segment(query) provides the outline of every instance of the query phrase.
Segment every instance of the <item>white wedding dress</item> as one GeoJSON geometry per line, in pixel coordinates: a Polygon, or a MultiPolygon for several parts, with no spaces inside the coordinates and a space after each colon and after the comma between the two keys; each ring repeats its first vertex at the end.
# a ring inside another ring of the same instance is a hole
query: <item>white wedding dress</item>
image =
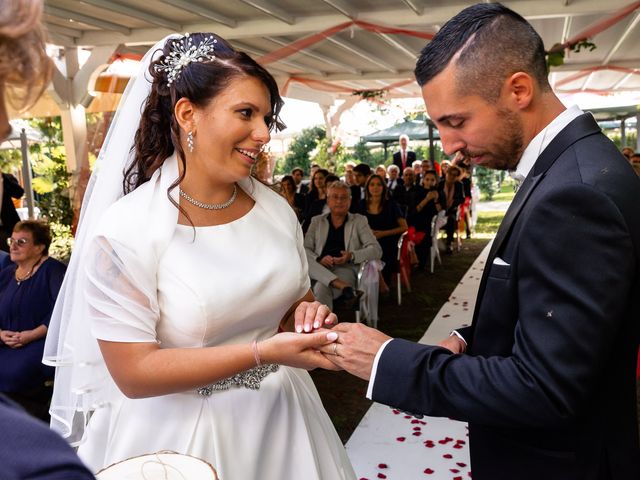
{"type": "MultiPolygon", "coordinates": [[[[254,339],[265,339],[275,334],[281,319],[292,304],[307,292],[309,283],[301,232],[288,205],[263,185],[253,181],[252,192],[247,189],[248,183],[240,184],[257,202],[246,215],[228,224],[194,228],[178,224],[157,265],[157,314],[136,311],[142,302],[135,307],[117,299],[117,294],[103,292],[113,286],[108,272],[127,267],[106,268],[99,260],[91,273],[92,287],[88,289],[89,304],[101,313],[113,308],[113,314],[96,315],[91,319],[93,336],[100,339],[115,341],[157,341],[162,348],[195,348],[235,344],[248,344],[254,339]],[[286,221],[274,222],[281,215],[286,221]]],[[[258,390],[235,386],[204,397],[195,390],[144,399],[129,399],[114,387],[108,403],[93,414],[77,453],[95,471],[116,462],[138,455],[165,450],[170,450],[204,459],[213,465],[222,480],[326,480],[355,479],[355,474],[307,371],[281,366],[278,371],[269,374],[263,379],[258,390]]],[[[134,272],[129,274],[131,285],[119,289],[130,304],[137,294],[125,294],[136,284],[134,272]]],[[[116,256],[125,261],[122,247],[110,240],[116,256]]],[[[127,264],[129,269],[135,269],[133,256],[127,264]]]]}

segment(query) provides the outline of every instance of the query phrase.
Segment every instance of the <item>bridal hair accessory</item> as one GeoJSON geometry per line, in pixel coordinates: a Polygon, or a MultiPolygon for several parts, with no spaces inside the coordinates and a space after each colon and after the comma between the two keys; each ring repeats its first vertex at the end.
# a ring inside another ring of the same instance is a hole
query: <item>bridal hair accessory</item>
{"type": "Polygon", "coordinates": [[[228,207],[236,200],[237,194],[237,186],[238,185],[234,184],[234,188],[231,196],[226,202],[217,204],[208,204],[197,200],[193,198],[181,189],[179,189],[179,194],[186,200],[190,203],[200,208],[211,210],[220,210],[224,209],[228,207]]]}
{"type": "Polygon", "coordinates": [[[206,37],[197,47],[188,33],[183,37],[171,42],[171,50],[155,67],[156,72],[165,72],[167,75],[167,86],[169,86],[178,79],[183,69],[191,63],[196,62],[210,61],[215,59],[214,48],[217,41],[213,36],[206,37]]]}
{"type": "Polygon", "coordinates": [[[193,133],[194,132],[190,131],[187,136],[187,143],[189,152],[193,152],[194,148],[194,140],[193,133]]]}

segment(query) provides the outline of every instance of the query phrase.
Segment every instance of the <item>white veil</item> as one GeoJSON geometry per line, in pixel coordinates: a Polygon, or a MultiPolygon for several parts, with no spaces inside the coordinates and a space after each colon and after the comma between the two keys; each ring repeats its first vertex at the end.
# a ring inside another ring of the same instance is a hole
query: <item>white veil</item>
{"type": "Polygon", "coordinates": [[[166,41],[179,35],[173,34],[156,43],[141,60],[137,75],[130,80],[124,93],[101,150],[83,200],[73,253],[53,311],[45,344],[43,363],[56,367],[54,390],[50,411],[51,415],[51,427],[66,437],[72,444],[81,441],[86,423],[91,413],[102,406],[113,384],[104,364],[97,342],[90,332],[87,300],[83,294],[87,279],[84,262],[90,241],[99,225],[100,215],[123,195],[124,170],[132,159],[131,151],[145,102],[151,90],[151,80],[148,73],[151,62],[161,51],[166,41]]]}

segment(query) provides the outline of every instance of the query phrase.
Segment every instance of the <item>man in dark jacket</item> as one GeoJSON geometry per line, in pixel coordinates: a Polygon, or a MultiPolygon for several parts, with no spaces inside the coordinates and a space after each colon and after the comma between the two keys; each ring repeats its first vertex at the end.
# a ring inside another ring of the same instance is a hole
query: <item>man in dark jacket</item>
{"type": "Polygon", "coordinates": [[[0,250],[8,251],[7,239],[11,236],[14,226],[20,219],[13,203],[12,199],[20,199],[24,194],[24,190],[13,175],[6,173],[2,173],[0,177],[0,187],[2,200],[0,206],[0,250]]]}
{"type": "Polygon", "coordinates": [[[403,410],[468,421],[473,480],[623,480],[640,478],[640,457],[635,374],[640,328],[640,180],[612,142],[601,131],[593,117],[574,106],[566,109],[548,84],[544,47],[541,38],[523,17],[497,3],[483,3],[468,7],[444,25],[422,52],[415,71],[430,116],[437,126],[446,155],[460,151],[478,165],[513,171],[524,179],[501,224],[490,250],[479,289],[472,323],[433,347],[390,337],[360,324],[339,323],[337,344],[319,348],[339,366],[369,381],[369,398],[403,410]]]}

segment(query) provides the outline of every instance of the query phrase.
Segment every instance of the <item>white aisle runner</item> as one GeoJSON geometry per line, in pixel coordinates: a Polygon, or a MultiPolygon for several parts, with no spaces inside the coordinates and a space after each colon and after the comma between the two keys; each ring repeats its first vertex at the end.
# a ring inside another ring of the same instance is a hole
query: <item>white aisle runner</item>
{"type": "MultiPolygon", "coordinates": [[[[418,419],[383,405],[374,403],[362,420],[347,443],[346,448],[358,478],[362,480],[388,479],[393,480],[462,480],[471,478],[466,423],[443,418],[427,417],[418,419]]],[[[471,322],[477,291],[490,246],[489,244],[472,265],[435,318],[420,342],[433,345],[448,336],[452,329],[471,322]]]]}

